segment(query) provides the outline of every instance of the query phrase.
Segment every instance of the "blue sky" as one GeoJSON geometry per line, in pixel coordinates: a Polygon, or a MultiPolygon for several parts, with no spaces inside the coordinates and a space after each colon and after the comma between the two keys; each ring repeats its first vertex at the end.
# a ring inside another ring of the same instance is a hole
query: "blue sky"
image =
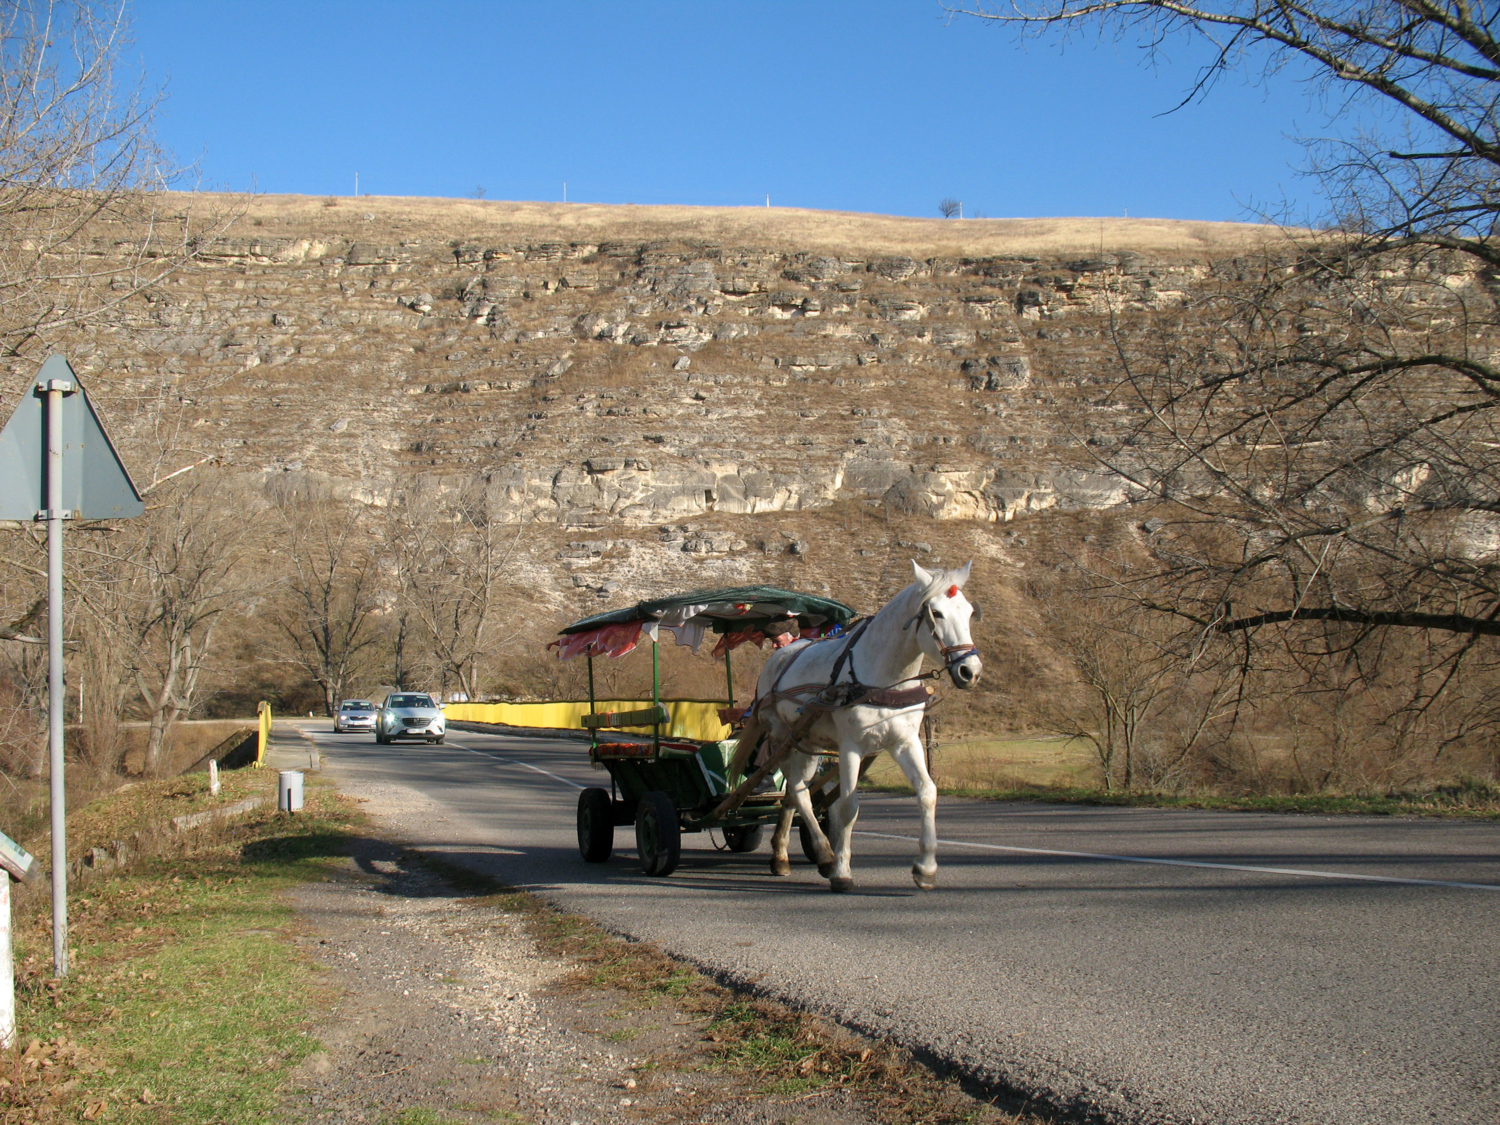
{"type": "Polygon", "coordinates": [[[1197,52],[1181,43],[1152,70],[1133,42],[1020,43],[1006,28],[946,17],[935,0],[404,0],[133,0],[134,54],[150,83],[166,87],[159,137],[183,162],[197,162],[203,186],[324,195],[362,193],[462,197],[482,186],[489,199],[561,200],[609,203],[725,205],[776,205],[934,217],[944,196],[963,200],[966,213],[995,217],[1123,215],[1191,219],[1241,219],[1286,197],[1316,208],[1294,136],[1322,131],[1324,122],[1297,83],[1284,79],[1266,88],[1235,77],[1220,83],[1205,101],[1167,115],[1192,82],[1197,52]]]}

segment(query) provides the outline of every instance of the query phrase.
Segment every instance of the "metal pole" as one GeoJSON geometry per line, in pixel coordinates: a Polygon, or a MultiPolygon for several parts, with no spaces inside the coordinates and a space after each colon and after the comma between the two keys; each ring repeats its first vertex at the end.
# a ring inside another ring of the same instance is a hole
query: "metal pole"
{"type": "MultiPolygon", "coordinates": [[[[652,641],[653,709],[660,708],[659,643],[652,641]]],[[[653,751],[659,755],[660,747],[661,724],[656,722],[653,727],[653,751]]]]}
{"type": "Polygon", "coordinates": [[[48,646],[49,744],[51,833],[52,916],[54,973],[58,979],[67,976],[67,867],[63,705],[65,698],[63,654],[63,514],[62,510],[63,394],[74,386],[65,380],[51,379],[46,383],[48,448],[47,461],[48,646]]]}
{"type": "MultiPolygon", "coordinates": [[[[596,703],[593,658],[591,653],[586,654],[590,715],[596,714],[596,703]]],[[[591,728],[591,752],[598,743],[598,728],[591,728]]]]}
{"type": "Polygon", "coordinates": [[[730,651],[726,649],[724,657],[725,661],[728,701],[728,706],[732,708],[735,704],[734,695],[733,676],[731,662],[730,651]]]}

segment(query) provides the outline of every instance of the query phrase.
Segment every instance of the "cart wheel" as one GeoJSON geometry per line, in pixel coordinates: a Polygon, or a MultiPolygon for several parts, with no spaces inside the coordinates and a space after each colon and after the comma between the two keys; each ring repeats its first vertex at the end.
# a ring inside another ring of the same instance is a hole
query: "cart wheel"
{"type": "MultiPolygon", "coordinates": [[[[815,848],[813,835],[799,816],[798,821],[799,838],[804,855],[810,863],[817,864],[818,860],[815,848]]],[[[817,814],[818,824],[827,838],[829,832],[829,824],[827,812],[817,814]]]]}
{"type": "Polygon", "coordinates": [[[750,853],[756,851],[764,839],[764,825],[748,825],[750,826],[727,827],[722,830],[728,850],[735,853],[750,853]]]}
{"type": "Polygon", "coordinates": [[[577,817],[577,828],[579,848],[582,858],[589,863],[601,863],[608,860],[612,852],[614,831],[610,791],[593,786],[582,791],[579,798],[577,817]]]}
{"type": "Polygon", "coordinates": [[[680,859],[681,834],[677,811],[670,797],[662,791],[650,791],[643,796],[638,805],[635,824],[637,848],[643,871],[649,876],[664,877],[671,874],[677,867],[680,859]]]}

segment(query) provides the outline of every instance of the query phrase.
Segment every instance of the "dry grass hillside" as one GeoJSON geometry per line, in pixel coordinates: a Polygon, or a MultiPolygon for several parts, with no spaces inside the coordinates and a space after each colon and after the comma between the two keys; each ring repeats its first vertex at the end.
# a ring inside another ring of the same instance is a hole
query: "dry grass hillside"
{"type": "Polygon", "coordinates": [[[744,245],[784,251],[841,254],[907,255],[915,258],[1077,255],[1125,250],[1160,258],[1226,256],[1281,236],[1272,228],[1251,224],[1135,218],[933,219],[785,208],[606,205],[382,197],[259,196],[251,200],[203,192],[196,205],[219,209],[244,206],[249,223],[257,220],[315,236],[339,230],[356,235],[370,223],[385,236],[450,237],[457,233],[501,239],[581,242],[674,240],[724,245],[744,245]],[[348,224],[331,221],[330,209],[346,208],[348,224]]]}

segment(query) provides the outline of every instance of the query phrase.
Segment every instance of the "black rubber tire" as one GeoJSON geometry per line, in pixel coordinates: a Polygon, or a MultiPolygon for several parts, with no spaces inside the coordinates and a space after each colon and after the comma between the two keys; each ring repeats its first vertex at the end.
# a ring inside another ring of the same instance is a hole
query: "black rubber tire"
{"type": "Polygon", "coordinates": [[[433,744],[438,745],[444,744],[445,736],[437,736],[431,740],[433,744]]]}
{"type": "MultiPolygon", "coordinates": [[[[799,815],[798,820],[799,838],[804,856],[811,863],[817,865],[818,861],[814,845],[814,837],[799,815]]],[[[817,815],[818,823],[827,838],[829,832],[829,825],[827,813],[825,812],[817,815]]]]}
{"type": "Polygon", "coordinates": [[[669,795],[661,791],[650,791],[642,797],[637,808],[635,824],[637,849],[643,872],[651,877],[666,877],[676,869],[680,860],[681,833],[677,810],[669,795]]]}
{"type": "Polygon", "coordinates": [[[577,814],[577,831],[580,854],[586,862],[599,863],[607,861],[612,853],[614,834],[612,800],[609,790],[591,786],[580,793],[577,814]]]}
{"type": "Polygon", "coordinates": [[[759,825],[724,827],[723,834],[728,850],[735,853],[753,853],[760,847],[764,838],[764,825],[759,825]]]}

